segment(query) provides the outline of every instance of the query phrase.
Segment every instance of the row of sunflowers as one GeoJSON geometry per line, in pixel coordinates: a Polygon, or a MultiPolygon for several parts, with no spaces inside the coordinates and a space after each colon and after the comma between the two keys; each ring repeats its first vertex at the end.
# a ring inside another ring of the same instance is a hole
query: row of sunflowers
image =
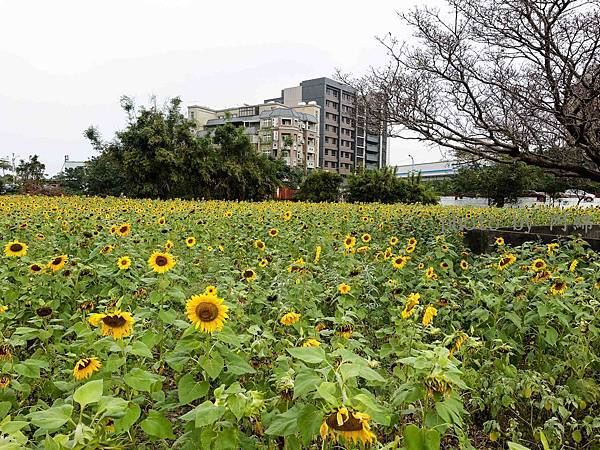
{"type": "Polygon", "coordinates": [[[477,256],[465,248],[457,223],[466,220],[485,228],[491,224],[599,223],[600,210],[538,208],[513,210],[409,205],[312,204],[279,202],[250,203],[13,196],[0,198],[0,449],[162,449],[228,449],[375,448],[416,450],[455,449],[595,449],[600,445],[600,318],[600,259],[584,240],[575,236],[547,245],[532,243],[513,248],[498,237],[493,252],[477,256]]]}

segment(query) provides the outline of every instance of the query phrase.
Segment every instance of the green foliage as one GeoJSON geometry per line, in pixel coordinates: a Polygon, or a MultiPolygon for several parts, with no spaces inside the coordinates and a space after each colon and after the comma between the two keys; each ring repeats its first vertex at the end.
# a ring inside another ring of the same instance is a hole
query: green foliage
{"type": "Polygon", "coordinates": [[[407,179],[401,179],[396,176],[395,168],[389,167],[376,170],[363,170],[349,177],[347,187],[347,200],[351,202],[359,202],[402,203],[415,203],[432,204],[437,202],[437,197],[425,184],[421,183],[419,175],[412,175],[407,179]]]}
{"type": "Polygon", "coordinates": [[[314,170],[307,176],[301,185],[296,197],[300,200],[311,202],[334,202],[338,200],[343,179],[338,173],[321,170],[314,170]]]}
{"type": "Polygon", "coordinates": [[[480,196],[488,198],[491,204],[500,207],[504,206],[507,201],[516,201],[518,197],[522,195],[524,191],[532,188],[533,184],[534,176],[537,172],[532,167],[520,162],[512,164],[476,165],[459,169],[454,178],[454,184],[456,192],[461,195],[474,196],[480,196]]]}
{"type": "Polygon", "coordinates": [[[65,194],[74,195],[82,195],[87,191],[86,182],[86,171],[85,167],[81,166],[80,167],[68,168],[54,177],[53,180],[58,182],[65,194]]]}
{"type": "Polygon", "coordinates": [[[21,159],[19,164],[16,168],[16,173],[20,188],[22,192],[34,192],[39,189],[45,177],[45,165],[39,161],[38,155],[29,156],[27,161],[21,159]]]}
{"type": "Polygon", "coordinates": [[[217,128],[212,135],[197,138],[194,123],[186,119],[180,112],[181,101],[177,98],[173,99],[162,109],[155,106],[136,108],[131,99],[123,96],[122,105],[128,116],[128,124],[125,129],[117,132],[113,141],[103,142],[95,128],[91,127],[84,134],[101,155],[89,162],[86,168],[86,178],[87,192],[91,194],[114,195],[124,192],[133,197],[170,198],[213,198],[220,199],[257,200],[267,198],[280,184],[279,178],[283,173],[280,163],[258,154],[241,128],[237,128],[229,123],[217,128]]]}

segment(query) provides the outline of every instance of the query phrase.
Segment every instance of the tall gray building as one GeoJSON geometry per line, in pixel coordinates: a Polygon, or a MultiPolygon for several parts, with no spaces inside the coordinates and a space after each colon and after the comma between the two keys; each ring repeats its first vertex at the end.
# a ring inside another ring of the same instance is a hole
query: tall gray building
{"type": "Polygon", "coordinates": [[[319,158],[319,167],[345,175],[350,174],[356,167],[364,167],[370,169],[380,168],[386,165],[387,157],[387,124],[369,125],[363,111],[357,107],[355,90],[349,86],[331,79],[325,77],[302,81],[299,86],[283,89],[281,93],[281,97],[265,100],[265,102],[278,102],[290,106],[295,106],[302,102],[316,102],[321,108],[319,158]]]}

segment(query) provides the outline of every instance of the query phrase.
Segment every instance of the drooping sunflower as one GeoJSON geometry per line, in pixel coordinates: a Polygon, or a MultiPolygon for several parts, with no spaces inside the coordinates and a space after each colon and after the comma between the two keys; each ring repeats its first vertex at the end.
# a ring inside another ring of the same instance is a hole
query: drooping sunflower
{"type": "Polygon", "coordinates": [[[546,263],[543,259],[539,258],[537,258],[532,262],[531,266],[531,270],[535,271],[533,272],[538,272],[542,271],[547,267],[546,263]]]}
{"type": "Polygon", "coordinates": [[[204,293],[199,295],[193,296],[187,301],[186,305],[187,317],[197,329],[205,333],[211,333],[222,330],[224,325],[225,320],[229,317],[228,312],[229,308],[223,304],[223,299],[218,297],[204,293]]]}
{"type": "Polygon", "coordinates": [[[116,234],[121,237],[124,237],[130,234],[131,230],[131,225],[128,223],[122,223],[116,230],[116,234]]]}
{"type": "Polygon", "coordinates": [[[8,375],[4,375],[0,376],[0,389],[6,389],[10,384],[11,379],[10,378],[8,375]]]}
{"type": "Polygon", "coordinates": [[[92,374],[98,371],[102,366],[100,361],[97,357],[81,358],[75,365],[73,370],[73,374],[76,380],[81,380],[89,378],[92,374]]]}
{"type": "Polygon", "coordinates": [[[312,348],[319,347],[321,344],[318,340],[310,338],[311,339],[307,339],[302,345],[302,347],[308,347],[312,348]]]}
{"type": "Polygon", "coordinates": [[[563,281],[555,281],[550,288],[550,293],[553,295],[562,295],[566,292],[567,286],[567,284],[563,281]]]}
{"type": "Polygon", "coordinates": [[[343,295],[345,295],[349,293],[351,289],[351,288],[348,284],[344,283],[341,283],[338,287],[338,291],[343,295]]]}
{"type": "Polygon", "coordinates": [[[559,244],[557,243],[550,243],[548,244],[547,245],[547,253],[550,257],[554,252],[559,246],[559,244]]]}
{"type": "Polygon", "coordinates": [[[9,257],[21,257],[26,255],[28,248],[27,244],[15,240],[5,245],[4,250],[5,255],[9,257]]]}
{"type": "Polygon", "coordinates": [[[51,307],[45,306],[43,306],[36,309],[36,314],[40,317],[45,318],[43,317],[48,317],[53,314],[53,310],[51,307]]]}
{"type": "Polygon", "coordinates": [[[176,263],[174,257],[170,253],[166,253],[154,251],[148,260],[148,263],[153,270],[158,273],[164,273],[168,271],[173,268],[176,263]]]}
{"type": "Polygon", "coordinates": [[[338,335],[346,339],[350,339],[350,336],[351,338],[353,332],[353,328],[351,324],[342,324],[337,330],[338,335]]]}
{"type": "Polygon", "coordinates": [[[68,259],[67,255],[60,255],[51,260],[47,265],[47,267],[51,269],[53,271],[57,271],[61,269],[65,266],[65,264],[68,259]]]}
{"type": "Polygon", "coordinates": [[[425,273],[425,276],[430,279],[436,279],[437,277],[437,276],[433,267],[428,267],[428,268],[425,273]]]}
{"type": "Polygon", "coordinates": [[[107,254],[112,252],[114,250],[114,246],[112,245],[105,245],[101,250],[100,252],[103,254],[107,254]]]}
{"type": "Polygon", "coordinates": [[[532,280],[536,283],[550,279],[552,277],[552,273],[551,272],[546,270],[542,270],[542,271],[536,273],[532,280]]]}
{"type": "Polygon", "coordinates": [[[459,351],[463,344],[468,340],[468,336],[466,333],[462,333],[458,338],[451,349],[450,350],[449,355],[451,356],[455,353],[459,351]]]}
{"type": "Polygon", "coordinates": [[[405,306],[401,314],[403,319],[407,319],[413,315],[415,311],[415,306],[419,305],[420,294],[416,293],[412,293],[408,295],[405,304],[405,306]]]}
{"type": "Polygon", "coordinates": [[[433,318],[437,315],[437,309],[434,307],[430,305],[429,304],[425,310],[422,321],[423,326],[427,326],[432,322],[433,318]]]}
{"type": "Polygon", "coordinates": [[[130,268],[132,264],[132,262],[131,258],[127,256],[122,256],[124,257],[119,258],[117,262],[117,265],[120,270],[126,270],[130,268]]]}
{"type": "Polygon", "coordinates": [[[242,273],[242,275],[243,279],[249,282],[250,282],[254,281],[257,277],[257,276],[256,272],[252,269],[250,268],[246,268],[242,273]]]}
{"type": "Polygon", "coordinates": [[[300,320],[301,315],[297,313],[293,312],[288,312],[290,313],[286,313],[280,320],[280,323],[286,326],[290,326],[294,324],[300,320]]]}
{"type": "Polygon", "coordinates": [[[371,431],[369,423],[371,419],[369,415],[355,411],[349,410],[345,407],[341,407],[326,416],[320,428],[320,435],[323,440],[328,437],[333,441],[337,442],[341,440],[355,444],[359,442],[363,444],[372,444],[376,439],[376,435],[371,431]]]}
{"type": "Polygon", "coordinates": [[[30,272],[35,274],[39,273],[44,269],[38,264],[34,263],[29,266],[29,270],[30,272]]]}
{"type": "Polygon", "coordinates": [[[569,272],[573,272],[575,271],[578,264],[578,260],[576,259],[569,264],[569,269],[568,267],[569,272]]]}
{"type": "Polygon", "coordinates": [[[319,245],[317,245],[315,249],[315,252],[314,263],[317,264],[319,263],[322,251],[322,247],[319,245]]]}
{"type": "Polygon", "coordinates": [[[130,313],[116,310],[114,312],[106,314],[102,313],[92,314],[88,320],[90,324],[97,327],[101,326],[103,336],[111,336],[116,340],[126,337],[131,335],[133,329],[134,319],[130,313]]]}
{"type": "Polygon", "coordinates": [[[12,352],[10,346],[7,344],[1,344],[0,347],[0,361],[7,361],[12,359],[12,352]]]}
{"type": "Polygon", "coordinates": [[[197,241],[196,242],[196,238],[192,236],[186,238],[186,246],[189,248],[191,248],[195,246],[197,241]]]}

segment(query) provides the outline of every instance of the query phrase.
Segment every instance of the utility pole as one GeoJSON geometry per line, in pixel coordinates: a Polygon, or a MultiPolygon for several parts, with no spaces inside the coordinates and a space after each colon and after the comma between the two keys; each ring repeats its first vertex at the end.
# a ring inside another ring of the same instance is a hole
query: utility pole
{"type": "Polygon", "coordinates": [[[407,155],[411,158],[412,164],[411,171],[413,174],[415,170],[415,166],[414,157],[410,154],[407,155]]]}

